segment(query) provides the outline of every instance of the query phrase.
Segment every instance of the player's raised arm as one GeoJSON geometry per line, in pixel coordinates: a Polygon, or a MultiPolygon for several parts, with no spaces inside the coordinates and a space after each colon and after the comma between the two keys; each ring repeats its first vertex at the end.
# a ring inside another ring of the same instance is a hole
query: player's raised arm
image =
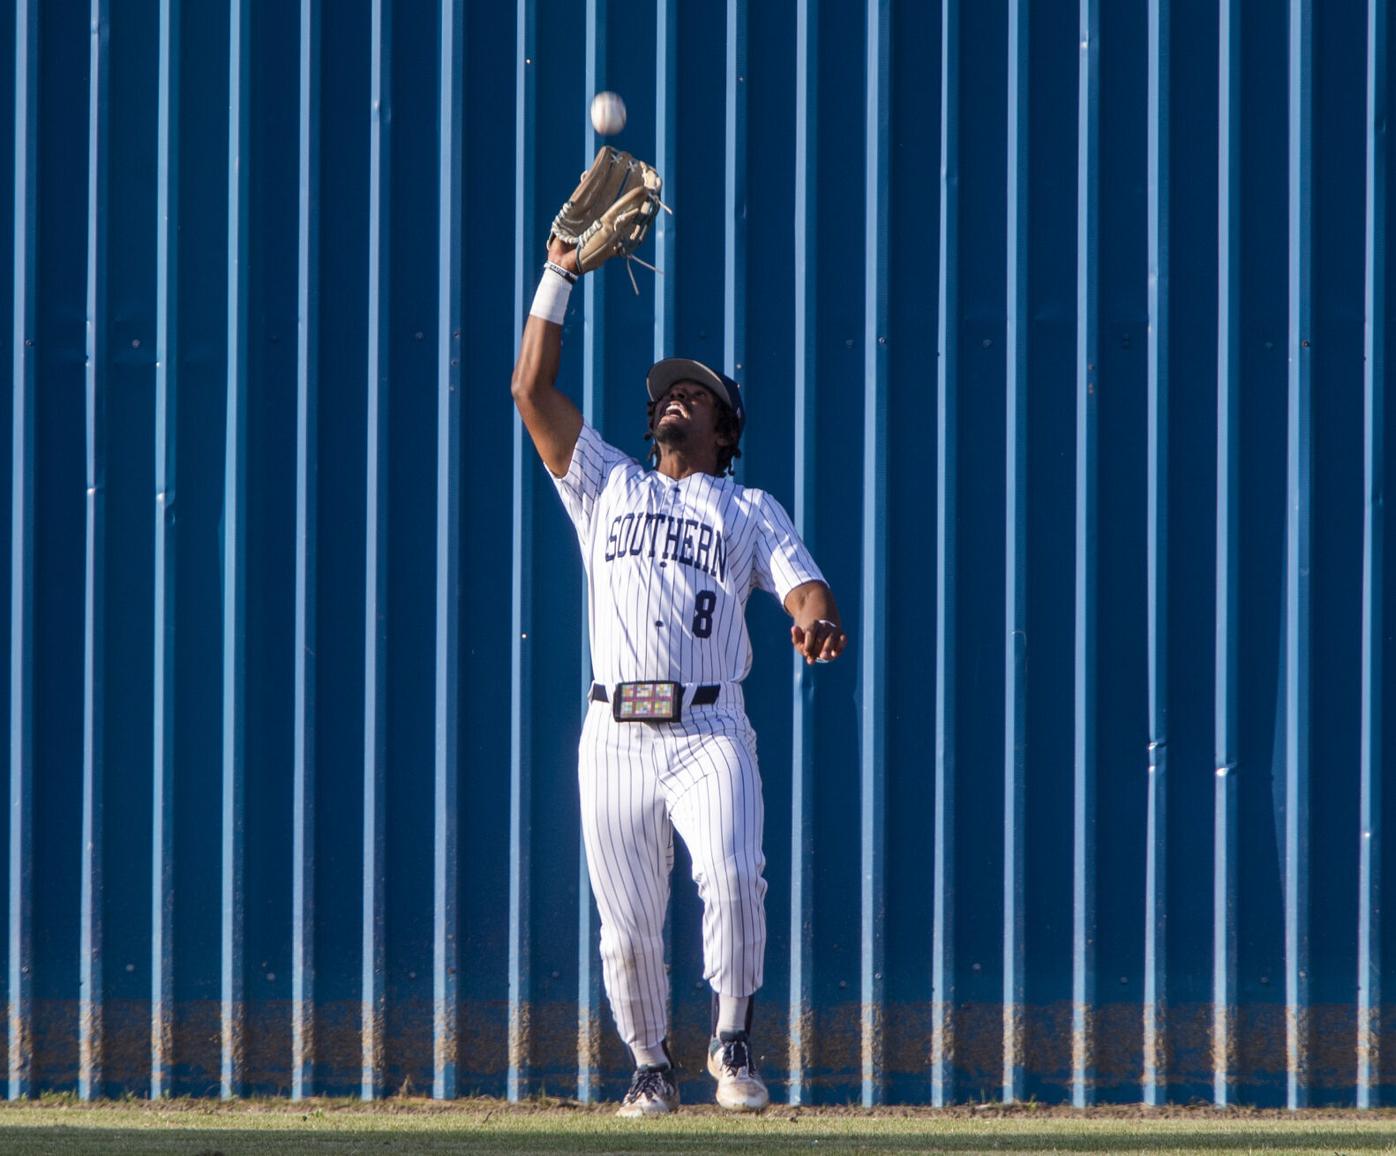
{"type": "Polygon", "coordinates": [[[555,387],[560,360],[562,324],[570,294],[579,274],[593,270],[615,255],[629,257],[644,239],[662,205],[659,198],[660,177],[652,167],[617,149],[603,147],[553,221],[548,248],[549,258],[527,320],[512,381],[512,395],[543,462],[556,478],[566,475],[582,425],[582,417],[574,404],[555,387]]]}
{"type": "Polygon", "coordinates": [[[581,428],[582,416],[570,399],[555,387],[562,349],[562,318],[571,286],[577,275],[576,250],[555,239],[549,244],[549,261],[524,329],[511,384],[512,396],[543,463],[556,478],[566,475],[581,428]]]}

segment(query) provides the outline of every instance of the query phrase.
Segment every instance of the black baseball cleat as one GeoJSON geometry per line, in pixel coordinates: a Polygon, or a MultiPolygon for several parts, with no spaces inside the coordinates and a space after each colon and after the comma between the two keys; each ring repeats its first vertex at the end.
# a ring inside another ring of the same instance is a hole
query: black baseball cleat
{"type": "Polygon", "coordinates": [[[679,1094],[672,1067],[666,1064],[662,1066],[644,1065],[635,1069],[630,1086],[617,1112],[619,1117],[634,1118],[666,1114],[676,1111],[679,1105],[679,1094]]]}
{"type": "Polygon", "coordinates": [[[721,1108],[731,1111],[759,1112],[769,1105],[769,1095],[766,1087],[757,1074],[751,1056],[748,1034],[743,1032],[722,1032],[711,1040],[708,1059],[708,1070],[717,1081],[716,1101],[721,1108]]]}

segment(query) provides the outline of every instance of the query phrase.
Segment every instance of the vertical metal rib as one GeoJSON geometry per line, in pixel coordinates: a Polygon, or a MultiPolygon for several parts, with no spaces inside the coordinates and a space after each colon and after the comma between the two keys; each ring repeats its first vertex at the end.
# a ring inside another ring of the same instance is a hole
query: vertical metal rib
{"type": "MultiPolygon", "coordinates": [[[[796,15],[796,100],[794,196],[794,519],[797,530],[812,550],[817,552],[815,528],[815,478],[818,389],[815,333],[817,324],[817,207],[818,173],[817,121],[818,101],[817,74],[819,0],[798,0],[796,15]]],[[[807,1073],[813,1050],[813,792],[814,744],[812,700],[814,685],[799,654],[792,654],[791,953],[788,1056],[790,1104],[805,1102],[807,1073]]]]}
{"type": "MultiPolygon", "coordinates": [[[[531,668],[528,640],[532,612],[531,549],[533,494],[532,449],[525,440],[521,419],[514,415],[512,459],[513,540],[511,554],[510,806],[509,833],[508,1064],[505,1093],[512,1103],[525,1094],[529,1077],[530,877],[531,742],[528,724],[531,668]]],[[[515,190],[514,332],[521,333],[527,316],[535,266],[534,231],[535,59],[537,25],[536,0],[517,0],[515,98],[516,159],[515,190]]]]}
{"type": "Polygon", "coordinates": [[[888,579],[886,506],[888,458],[887,287],[890,256],[889,185],[890,157],[890,46],[891,0],[867,0],[866,179],[864,354],[865,396],[864,425],[862,728],[861,743],[861,991],[862,1099],[865,1107],[881,1101],[883,1094],[883,1052],[885,899],[886,679],[886,636],[888,579]]]}
{"type": "Polygon", "coordinates": [[[746,239],[747,179],[747,0],[727,0],[724,199],[724,372],[739,378],[746,359],[747,243],[746,239]]]}
{"type": "Polygon", "coordinates": [[[1072,1027],[1071,1093],[1073,1106],[1084,1107],[1094,1102],[1094,1072],[1096,801],[1096,582],[1098,322],[1099,0],[1080,0],[1078,99],[1076,464],[1075,505],[1073,840],[1072,1027]]]}
{"type": "Polygon", "coordinates": [[[372,1100],[382,1088],[384,993],[385,790],[387,769],[388,457],[390,302],[389,236],[390,232],[391,0],[372,0],[370,64],[370,166],[369,183],[365,622],[365,733],[364,737],[361,1000],[361,1099],[372,1100]]]}
{"type": "Polygon", "coordinates": [[[292,1100],[298,1100],[314,1092],[315,1028],[315,855],[316,711],[318,466],[319,228],[320,159],[320,0],[300,0],[299,60],[298,229],[296,460],[296,527],[295,550],[292,889],[292,1100]]]}
{"type": "Polygon", "coordinates": [[[1027,553],[1028,496],[1027,479],[1029,348],[1029,287],[1030,11],[1028,0],[1011,0],[1008,9],[1007,68],[1007,289],[1005,549],[1005,678],[1003,937],[1003,1100],[1013,1102],[1023,1099],[1026,1073],[1024,1005],[1026,991],[1025,886],[1027,751],[1028,558],[1027,553]]]}
{"type": "Polygon", "coordinates": [[[244,992],[243,987],[245,749],[246,529],[246,338],[248,207],[245,162],[250,156],[244,136],[249,88],[247,66],[249,0],[234,0],[230,3],[227,285],[227,368],[224,485],[222,648],[222,735],[220,987],[221,1016],[220,1093],[224,1099],[240,1095],[243,1063],[244,992]]]}
{"type": "Polygon", "coordinates": [[[1387,0],[1368,0],[1365,238],[1364,483],[1362,589],[1362,640],[1358,967],[1357,1066],[1357,1107],[1372,1108],[1380,1103],[1381,920],[1383,724],[1382,709],[1384,690],[1383,641],[1385,573],[1384,547],[1385,415],[1387,287],[1386,239],[1387,199],[1387,0]]]}
{"type": "Polygon", "coordinates": [[[461,488],[462,290],[462,151],[464,98],[464,0],[441,0],[438,184],[438,227],[437,506],[436,553],[433,948],[434,1052],[433,1095],[440,1100],[458,1096],[460,963],[458,881],[460,649],[459,621],[461,488]]]}
{"type": "MultiPolygon", "coordinates": [[[[595,428],[602,428],[604,404],[605,356],[605,277],[587,277],[582,281],[584,298],[583,337],[583,408],[588,422],[595,428]]],[[[607,0],[586,0],[585,90],[589,105],[590,97],[606,88],[607,0]]],[[[582,153],[583,171],[589,166],[598,143],[589,115],[584,115],[582,123],[582,153]]],[[[590,658],[589,639],[584,632],[583,676],[589,685],[590,658]]]]}
{"type": "Polygon", "coordinates": [[[945,0],[942,12],[940,233],[937,410],[937,441],[935,706],[935,795],[933,875],[931,1095],[933,1106],[942,1106],[954,1100],[954,910],[955,660],[956,434],[958,367],[959,66],[959,0],[945,0]]]}
{"type": "MultiPolygon", "coordinates": [[[[591,890],[584,845],[578,849],[578,942],[579,958],[578,981],[578,1049],[577,1096],[579,1103],[592,1104],[600,1094],[602,1020],[603,1016],[601,972],[598,966],[599,920],[591,890]]],[[[589,647],[584,645],[585,659],[589,664],[589,647]]],[[[589,679],[587,665],[583,675],[589,679]]]]}
{"type": "Polygon", "coordinates": [[[104,1019],[102,953],[102,818],[105,686],[104,673],[105,605],[105,527],[106,275],[108,124],[108,14],[106,0],[92,0],[89,45],[87,254],[85,364],[86,505],[83,652],[83,765],[82,769],[78,1052],[78,1095],[87,1101],[100,1094],[104,1019]]]}
{"type": "Polygon", "coordinates": [[[1285,602],[1285,719],[1284,896],[1287,1063],[1287,1098],[1289,1108],[1307,1107],[1310,997],[1308,928],[1309,848],[1308,816],[1310,713],[1310,579],[1312,427],[1310,336],[1313,321],[1311,293],[1312,135],[1312,0],[1290,0],[1289,15],[1288,187],[1289,191],[1288,395],[1285,602]]]}
{"type": "MultiPolygon", "coordinates": [[[[656,0],[656,163],[664,183],[663,197],[671,207],[680,204],[681,195],[678,190],[677,141],[678,77],[677,39],[678,0],[656,0]]],[[[667,356],[672,347],[677,273],[677,246],[671,216],[660,211],[654,225],[656,265],[663,275],[656,278],[653,344],[653,356],[656,361],[667,356]]]]}
{"type": "Polygon", "coordinates": [[[578,935],[579,957],[578,988],[578,1057],[577,1096],[579,1103],[592,1104],[600,1094],[602,1020],[603,1016],[601,975],[598,966],[599,921],[591,891],[584,846],[578,850],[579,889],[578,894],[578,935]]]}
{"type": "Polygon", "coordinates": [[[1237,609],[1239,483],[1240,299],[1240,179],[1241,153],[1239,129],[1241,82],[1240,0],[1222,0],[1219,10],[1217,456],[1216,577],[1215,590],[1215,736],[1212,1023],[1213,1098],[1218,1107],[1230,1106],[1235,1075],[1237,820],[1236,760],[1237,756],[1239,641],[1237,609]]]}
{"type": "MultiPolygon", "coordinates": [[[[578,848],[578,1099],[586,1104],[595,1100],[600,1080],[601,982],[598,967],[599,924],[592,895],[584,845],[578,848]]],[[[605,321],[606,284],[603,276],[584,279],[583,354],[583,412],[592,428],[604,429],[606,360],[605,321]]],[[[606,63],[607,47],[607,0],[586,0],[585,92],[589,102],[593,95],[608,88],[606,63]]],[[[585,715],[592,665],[589,631],[583,631],[578,700],[585,715]]],[[[582,152],[583,172],[590,164],[598,143],[589,115],[582,116],[582,152]]],[[[584,573],[582,587],[584,606],[589,594],[587,578],[584,573]]]]}
{"type": "Polygon", "coordinates": [[[1142,1095],[1145,1104],[1160,1105],[1167,1097],[1167,888],[1168,522],[1168,474],[1170,167],[1170,0],[1150,0],[1148,12],[1147,243],[1148,274],[1147,397],[1148,418],[1146,535],[1147,539],[1148,661],[1148,769],[1145,912],[1142,1095]]]}
{"type": "Polygon", "coordinates": [[[173,1061],[173,962],[175,718],[176,677],[175,664],[175,518],[177,370],[176,366],[177,300],[176,286],[178,154],[177,141],[179,0],[161,0],[159,12],[159,70],[157,118],[156,329],[154,474],[153,741],[151,943],[151,1098],[169,1095],[173,1061]]]}
{"type": "Polygon", "coordinates": [[[8,1097],[14,1100],[31,1093],[33,1056],[32,1017],[33,618],[35,427],[34,423],[37,253],[38,34],[39,0],[20,0],[16,4],[15,68],[12,379],[12,456],[10,654],[10,785],[8,911],[8,1097]]]}

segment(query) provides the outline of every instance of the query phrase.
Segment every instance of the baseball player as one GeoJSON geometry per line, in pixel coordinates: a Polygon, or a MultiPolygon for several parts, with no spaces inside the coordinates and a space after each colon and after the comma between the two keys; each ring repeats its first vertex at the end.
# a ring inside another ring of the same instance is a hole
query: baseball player
{"type": "MultiPolygon", "coordinates": [[[[769,1101],[751,1054],[752,997],[761,985],[766,939],[762,839],[763,807],[754,733],[744,712],[741,685],[752,659],[744,615],[748,594],[757,587],[777,595],[792,618],[791,643],[807,662],[831,661],[847,646],[834,598],[780,503],[761,490],[741,486],[728,476],[746,417],[738,383],[699,362],[674,357],[659,362],[647,374],[652,469],[604,441],[556,386],[565,304],[578,275],[626,247],[604,237],[600,255],[562,219],[584,190],[580,188],[554,223],[547,264],[523,334],[511,388],[519,413],[576,529],[588,578],[588,621],[594,676],[579,748],[580,811],[589,872],[601,919],[603,978],[619,1032],[633,1054],[635,1072],[618,1114],[635,1118],[674,1111],[680,1099],[666,1042],[668,982],[661,939],[673,859],[673,831],[686,841],[703,907],[704,974],[714,993],[714,1023],[707,1062],[720,1107],[759,1112],[769,1101]]],[[[642,178],[657,205],[658,177],[626,154],[603,150],[642,178]]],[[[633,238],[623,219],[615,234],[633,238]]],[[[609,194],[605,205],[620,204],[623,194],[609,194]]]]}

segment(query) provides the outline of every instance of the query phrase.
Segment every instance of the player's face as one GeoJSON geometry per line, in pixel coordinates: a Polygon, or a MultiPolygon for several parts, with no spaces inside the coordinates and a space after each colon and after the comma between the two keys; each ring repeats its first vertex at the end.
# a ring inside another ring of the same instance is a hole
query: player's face
{"type": "Polygon", "coordinates": [[[673,385],[657,402],[655,412],[655,439],[662,445],[691,447],[695,448],[710,444],[716,447],[720,442],[717,427],[720,404],[712,393],[704,387],[695,383],[681,381],[673,385]]]}

